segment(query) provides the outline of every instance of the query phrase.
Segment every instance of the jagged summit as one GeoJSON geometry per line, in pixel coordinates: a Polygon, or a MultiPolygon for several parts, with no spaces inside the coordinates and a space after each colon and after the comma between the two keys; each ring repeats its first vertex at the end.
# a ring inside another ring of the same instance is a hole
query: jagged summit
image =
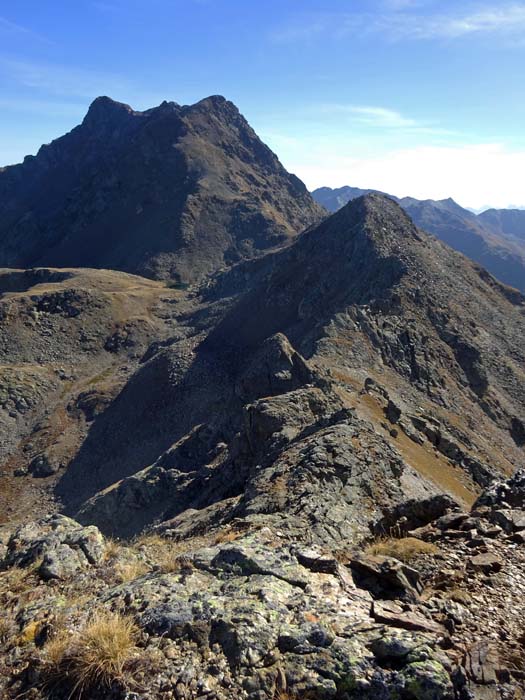
{"type": "Polygon", "coordinates": [[[94,100],[82,124],[64,136],[41,148],[36,156],[0,171],[0,266],[83,266],[112,268],[185,283],[195,281],[207,273],[283,243],[324,216],[299,179],[288,173],[268,147],[263,144],[233,103],[220,96],[210,96],[193,105],[182,106],[170,101],[142,112],[104,96],[94,100]]]}

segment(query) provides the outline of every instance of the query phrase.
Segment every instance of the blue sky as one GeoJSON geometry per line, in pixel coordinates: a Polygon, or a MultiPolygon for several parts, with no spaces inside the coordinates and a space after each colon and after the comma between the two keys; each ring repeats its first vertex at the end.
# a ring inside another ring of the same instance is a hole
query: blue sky
{"type": "Polygon", "coordinates": [[[222,94],[235,102],[262,138],[275,150],[286,167],[300,176],[309,187],[350,185],[382,189],[394,194],[437,198],[452,196],[467,207],[525,205],[525,92],[523,82],[525,63],[525,2],[438,0],[87,0],[0,0],[0,165],[16,162],[79,123],[92,99],[103,93],[143,110],[168,99],[187,104],[211,94],[222,94]]]}

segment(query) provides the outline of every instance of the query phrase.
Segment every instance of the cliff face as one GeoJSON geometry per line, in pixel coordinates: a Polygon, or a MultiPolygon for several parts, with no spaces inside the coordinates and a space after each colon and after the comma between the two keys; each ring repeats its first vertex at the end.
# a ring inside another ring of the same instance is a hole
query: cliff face
{"type": "Polygon", "coordinates": [[[194,281],[207,273],[287,241],[305,227],[320,220],[323,214],[300,180],[286,172],[275,156],[259,139],[235,106],[218,95],[187,107],[166,103],[142,113],[107,98],[96,99],[81,125],[68,134],[41,148],[36,157],[27,157],[23,163],[0,170],[0,266],[29,267],[35,265],[110,268],[183,283],[194,281]]]}

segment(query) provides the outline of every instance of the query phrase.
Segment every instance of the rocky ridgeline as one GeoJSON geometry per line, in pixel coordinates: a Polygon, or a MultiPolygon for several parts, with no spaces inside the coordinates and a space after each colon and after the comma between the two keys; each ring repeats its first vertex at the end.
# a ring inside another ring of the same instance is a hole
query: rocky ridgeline
{"type": "Polygon", "coordinates": [[[0,534],[3,560],[0,576],[2,655],[2,697],[69,698],[73,681],[64,669],[57,674],[56,638],[66,630],[72,640],[80,634],[91,617],[103,614],[130,617],[137,628],[134,650],[120,674],[108,686],[84,688],[84,697],[92,698],[262,700],[270,698],[452,700],[519,698],[525,679],[525,619],[522,602],[525,586],[525,472],[492,485],[467,513],[442,500],[435,509],[442,514],[430,523],[421,522],[421,503],[405,504],[405,516],[385,513],[383,521],[401,536],[396,539],[379,539],[344,552],[309,545],[270,526],[242,520],[198,538],[176,541],[176,529],[163,538],[151,535],[126,546],[106,541],[95,526],[84,527],[64,516],[52,516],[0,534]],[[416,551],[409,563],[383,553],[390,547],[392,553],[416,551]],[[422,524],[407,532],[408,522],[422,524]],[[426,550],[424,541],[435,543],[426,550]]]}

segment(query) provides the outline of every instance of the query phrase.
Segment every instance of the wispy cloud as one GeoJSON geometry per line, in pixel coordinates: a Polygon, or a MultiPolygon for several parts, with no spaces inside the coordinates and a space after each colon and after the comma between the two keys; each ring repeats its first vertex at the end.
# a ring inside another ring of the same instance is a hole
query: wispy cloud
{"type": "Polygon", "coordinates": [[[414,40],[455,39],[472,36],[485,36],[515,38],[521,38],[525,29],[525,2],[471,6],[470,10],[453,10],[447,13],[441,12],[429,12],[418,9],[424,5],[423,0],[383,0],[382,8],[376,12],[362,12],[319,13],[298,15],[288,24],[278,28],[269,37],[275,42],[284,43],[330,37],[336,39],[342,39],[352,35],[381,34],[392,40],[414,40]]]}
{"type": "Polygon", "coordinates": [[[473,35],[521,35],[525,29],[525,4],[514,4],[513,5],[488,7],[469,13],[445,15],[441,14],[431,15],[421,15],[404,13],[396,16],[395,21],[387,24],[384,20],[377,23],[377,28],[391,33],[394,37],[420,39],[447,38],[453,39],[473,35]]]}
{"type": "Polygon", "coordinates": [[[0,36],[7,36],[20,37],[24,36],[46,44],[53,44],[50,40],[31,29],[22,25],[13,22],[0,15],[0,36]]]}
{"type": "MultiPolygon", "coordinates": [[[[131,103],[136,109],[144,109],[158,104],[168,97],[164,94],[159,94],[143,88],[132,80],[116,73],[42,62],[36,62],[0,56],[0,77],[17,88],[21,87],[29,91],[31,100],[41,100],[50,105],[55,101],[77,104],[81,102],[85,104],[100,95],[107,95],[131,103]]],[[[8,97],[4,92],[4,98],[8,97]]]]}
{"type": "Polygon", "coordinates": [[[396,110],[380,106],[360,105],[333,103],[327,103],[310,107],[310,111],[323,117],[332,116],[341,121],[345,119],[350,121],[352,125],[384,131],[401,131],[408,134],[447,136],[455,135],[456,132],[443,128],[429,121],[419,121],[396,110]]]}
{"type": "Polygon", "coordinates": [[[51,116],[80,118],[85,111],[85,104],[78,102],[77,103],[42,99],[29,99],[21,97],[11,98],[0,97],[0,110],[21,114],[35,114],[51,116]]]}
{"type": "Polygon", "coordinates": [[[391,109],[375,106],[364,106],[340,104],[326,104],[321,106],[320,110],[325,113],[329,112],[338,114],[351,116],[356,121],[364,125],[385,128],[391,128],[395,129],[400,128],[415,127],[420,125],[415,120],[404,116],[399,112],[391,109]]]}
{"type": "Polygon", "coordinates": [[[111,73],[102,72],[61,65],[32,62],[0,57],[0,71],[8,74],[12,81],[27,88],[38,89],[52,95],[68,95],[72,97],[89,98],[101,94],[101,91],[119,93],[129,87],[129,81],[111,73]]]}

